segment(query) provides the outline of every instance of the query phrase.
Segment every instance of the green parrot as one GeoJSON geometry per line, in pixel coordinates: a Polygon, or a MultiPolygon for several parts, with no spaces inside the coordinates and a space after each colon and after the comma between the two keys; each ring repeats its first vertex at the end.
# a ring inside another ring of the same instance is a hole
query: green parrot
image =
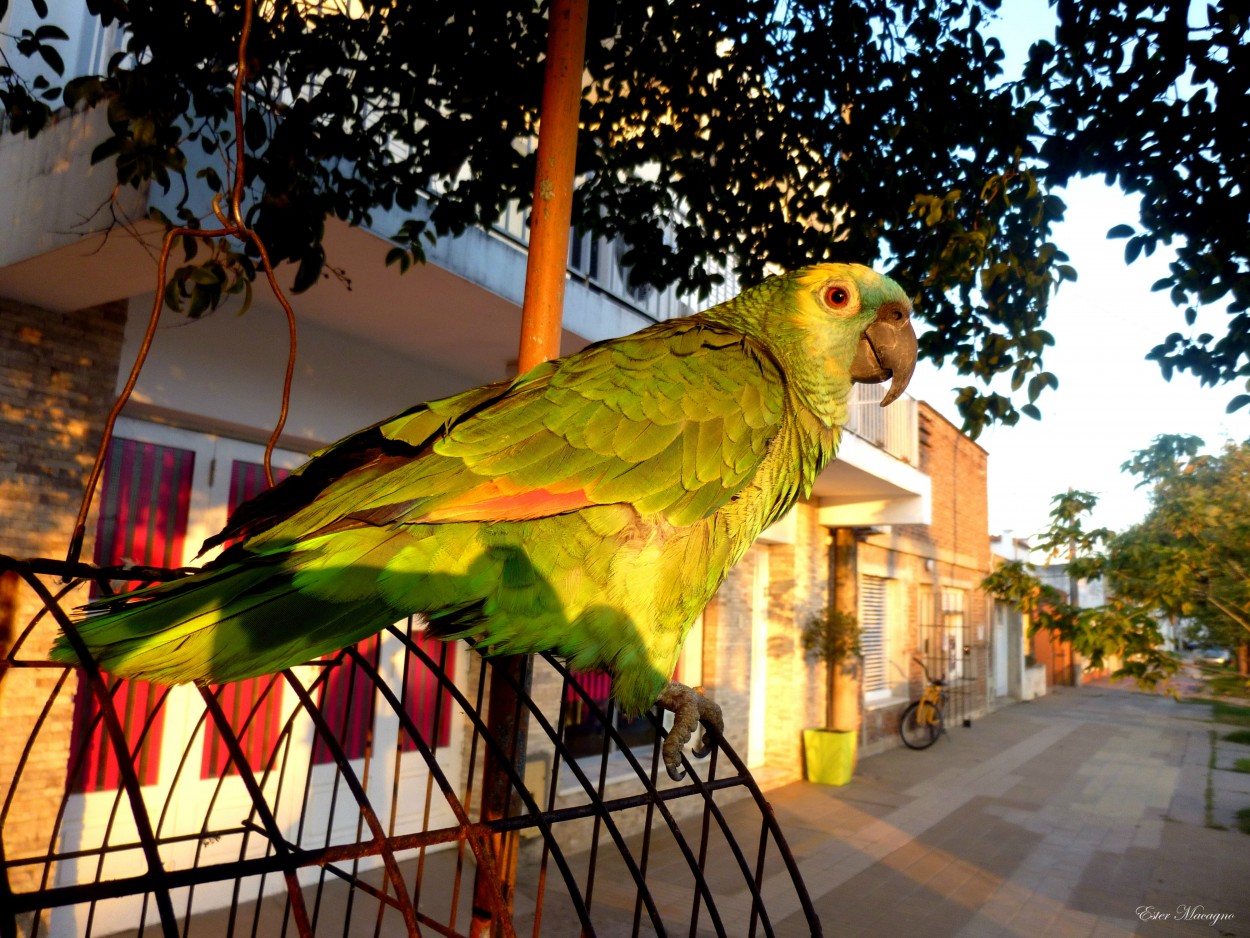
{"type": "MultiPolygon", "coordinates": [[[[223,683],[277,671],[346,647],[411,614],[424,614],[432,635],[468,639],[484,654],[555,653],[576,670],[606,670],[619,707],[632,716],[658,703],[676,714],[663,754],[671,776],[681,778],[680,753],[700,720],[719,733],[724,725],[716,704],[671,678],[688,630],[758,534],[792,508],[835,454],[853,382],[893,381],[882,405],[899,397],[911,376],[917,349],[909,299],[896,283],[860,265],[822,264],[775,276],[708,310],[590,346],[515,377],[417,406],[328,446],[279,484],[239,507],[204,549],[237,540],[195,575],[88,605],[76,627],[101,669],[112,675],[166,683],[223,683]]],[[[52,654],[70,664],[78,659],[63,633],[52,654]]]]}

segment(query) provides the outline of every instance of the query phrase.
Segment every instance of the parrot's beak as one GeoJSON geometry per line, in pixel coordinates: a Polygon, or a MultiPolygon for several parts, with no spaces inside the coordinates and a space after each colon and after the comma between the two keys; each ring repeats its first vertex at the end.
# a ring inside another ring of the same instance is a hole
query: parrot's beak
{"type": "Polygon", "coordinates": [[[892,384],[880,403],[883,407],[893,402],[902,394],[910,380],[916,363],[918,342],[910,321],[911,310],[909,305],[899,302],[889,302],[880,307],[876,318],[867,328],[860,341],[850,371],[853,381],[860,383],[877,383],[890,379],[892,384]]]}

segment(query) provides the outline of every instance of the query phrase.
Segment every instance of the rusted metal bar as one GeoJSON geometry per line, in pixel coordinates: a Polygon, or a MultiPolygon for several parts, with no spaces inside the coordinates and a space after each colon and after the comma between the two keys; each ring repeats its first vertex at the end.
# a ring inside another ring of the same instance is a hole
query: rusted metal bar
{"type": "Polygon", "coordinates": [[[64,577],[66,582],[73,579],[96,580],[94,581],[121,579],[149,581],[168,581],[180,578],[199,572],[198,568],[186,567],[172,569],[142,566],[124,566],[120,565],[98,566],[92,563],[78,561],[72,562],[49,558],[21,558],[0,557],[0,564],[7,560],[19,564],[37,574],[64,577]]]}
{"type": "MultiPolygon", "coordinates": [[[[643,828],[643,836],[639,866],[640,872],[645,879],[649,863],[655,807],[653,803],[648,803],[643,828]]],[[[653,739],[651,769],[647,790],[655,790],[658,782],[658,773],[662,752],[662,735],[657,732],[653,739]]],[[[639,935],[641,923],[642,895],[640,894],[635,901],[631,935],[635,938],[639,935]]]]}
{"type": "MultiPolygon", "coordinates": [[[[553,0],[548,10],[548,38],[532,213],[518,361],[520,373],[559,355],[564,291],[567,266],[586,31],[589,0],[553,0]]],[[[524,763],[526,725],[510,683],[527,690],[530,665],[528,658],[517,656],[500,663],[492,670],[488,725],[513,765],[524,763]]],[[[499,883],[486,883],[481,867],[475,876],[472,935],[478,938],[488,933],[500,934],[499,917],[490,911],[492,892],[502,893],[506,906],[504,915],[511,918],[517,847],[515,838],[495,837],[491,842],[502,879],[499,883]]],[[[511,807],[511,786],[492,751],[486,751],[481,809],[482,820],[492,821],[509,815],[511,807]]]]}
{"type": "MultiPolygon", "coordinates": [[[[729,746],[718,740],[719,744],[713,752],[713,758],[719,753],[723,753],[754,800],[777,846],[778,852],[789,874],[811,933],[811,938],[823,938],[823,929],[792,852],[782,833],[771,805],[765,798],[740,756],[729,746]]],[[[736,840],[721,816],[720,821],[727,833],[730,845],[736,847],[736,840]]],[[[752,899],[759,896],[757,891],[752,899]]]]}
{"type": "MultiPolygon", "coordinates": [[[[536,938],[541,934],[541,925],[544,908],[550,845],[544,841],[541,853],[536,889],[534,919],[532,927],[532,935],[536,938]]],[[[555,740],[558,746],[563,744],[570,697],[568,693],[571,677],[566,676],[562,683],[560,694],[560,707],[557,719],[555,740]]],[[[560,768],[562,760],[554,758],[548,784],[547,812],[553,811],[557,802],[560,768]]]]}
{"type": "MultiPolygon", "coordinates": [[[[524,764],[526,724],[522,714],[517,686],[528,689],[531,673],[530,660],[524,656],[514,656],[492,663],[486,734],[497,744],[485,751],[480,818],[486,824],[511,815],[513,786],[506,767],[524,764]]],[[[511,922],[516,875],[516,837],[495,833],[489,840],[489,850],[493,858],[494,874],[479,864],[474,878],[471,937],[482,938],[487,935],[511,935],[513,931],[511,922]]]]}
{"type": "MultiPolygon", "coordinates": [[[[488,758],[492,758],[504,779],[496,785],[514,790],[526,811],[533,816],[542,835],[552,845],[554,858],[567,886],[572,904],[584,928],[593,934],[590,920],[566,859],[556,843],[550,825],[524,784],[516,759],[508,759],[506,745],[492,731],[489,725],[469,705],[461,690],[444,674],[438,674],[440,684],[464,710],[485,744],[488,758]]],[[[479,913],[478,901],[498,904],[504,884],[501,876],[492,881],[479,865],[475,878],[473,916],[470,923],[471,935],[483,935],[482,927],[496,928],[498,934],[511,937],[515,933],[510,913],[504,914],[502,904],[497,913],[483,920],[479,913]]],[[[532,701],[506,669],[501,669],[502,677],[519,709],[524,692],[524,700],[532,705],[532,701]]],[[[392,625],[387,629],[399,638],[409,650],[429,666],[432,662],[427,653],[392,625]]],[[[492,839],[493,855],[498,863],[498,843],[506,838],[497,833],[492,839]]],[[[493,819],[486,818],[483,809],[482,820],[488,827],[493,819]]],[[[529,671],[527,667],[523,675],[528,682],[529,671]]],[[[500,662],[494,662],[492,668],[500,667],[500,662]]],[[[401,722],[406,716],[400,713],[401,722]]]]}
{"type": "Polygon", "coordinates": [[[458,836],[468,838],[480,868],[490,875],[494,875],[493,861],[486,838],[473,825],[464,806],[459,802],[449,781],[434,757],[429,745],[421,736],[412,718],[395,695],[393,690],[382,681],[377,671],[353,649],[353,654],[357,654],[357,663],[371,678],[398,716],[405,731],[409,733],[426,761],[431,775],[438,785],[459,823],[457,830],[458,836]]]}
{"type": "MultiPolygon", "coordinates": [[[[464,792],[461,800],[467,807],[473,804],[478,765],[478,759],[480,736],[475,731],[471,736],[465,773],[464,792]]],[[[460,907],[461,889],[464,879],[465,841],[461,840],[457,846],[456,859],[450,914],[450,919],[455,922],[460,907]]],[[[475,699],[472,712],[478,714],[482,712],[488,680],[488,665],[485,658],[479,657],[478,661],[475,699]]]]}
{"type": "MultiPolygon", "coordinates": [[[[700,827],[700,838],[698,852],[698,867],[695,875],[701,880],[706,866],[711,814],[716,810],[715,800],[706,796],[700,827]]],[[[697,938],[700,912],[704,896],[703,890],[696,889],[692,898],[692,907],[689,931],[690,938],[697,938]]],[[[707,898],[707,910],[718,935],[725,935],[724,926],[710,894],[707,898]]],[[[713,746],[707,775],[715,776],[716,750],[713,746]]],[[[696,777],[695,784],[699,785],[701,781],[696,777]]]]}
{"type": "MultiPolygon", "coordinates": [[[[162,850],[164,844],[261,833],[273,840],[276,851],[265,857],[247,859],[240,853],[232,861],[200,866],[200,854],[188,869],[151,871],[128,879],[103,881],[98,867],[93,881],[74,886],[47,888],[5,897],[5,907],[24,912],[83,903],[93,905],[114,896],[142,895],[145,905],[155,898],[159,910],[159,892],[182,888],[188,889],[187,925],[193,912],[189,892],[200,884],[235,881],[236,886],[231,915],[242,907],[238,886],[249,877],[280,874],[293,881],[296,869],[321,866],[323,874],[341,879],[377,900],[379,912],[410,902],[415,914],[407,932],[456,935],[454,914],[446,923],[436,922],[417,908],[420,884],[414,884],[410,898],[399,889],[394,878],[380,887],[359,879],[345,862],[374,856],[393,860],[399,852],[449,842],[480,846],[475,852],[492,857],[484,845],[491,837],[532,828],[548,846],[586,934],[595,933],[589,916],[592,885],[577,883],[558,844],[558,826],[582,818],[594,818],[597,827],[612,837],[637,890],[634,932],[641,930],[642,908],[647,908],[652,933],[663,934],[673,926],[660,918],[647,883],[647,861],[651,841],[667,824],[672,843],[683,855],[694,879],[695,915],[703,919],[702,927],[713,933],[727,934],[731,928],[766,935],[776,934],[764,901],[763,871],[769,858],[769,838],[776,840],[779,857],[786,866],[812,935],[820,935],[820,925],[789,851],[769,807],[735,752],[721,746],[703,771],[704,779],[689,764],[691,784],[657,790],[658,761],[653,748],[649,771],[639,761],[643,754],[631,752],[609,721],[605,733],[610,745],[615,745],[645,791],[627,797],[604,799],[602,789],[602,759],[597,771],[578,765],[560,731],[536,705],[520,685],[510,686],[522,710],[519,718],[527,719],[556,745],[550,773],[553,783],[558,773],[571,772],[582,792],[578,803],[557,810],[551,789],[541,796],[542,806],[524,789],[519,765],[510,762],[500,741],[488,731],[480,698],[475,708],[438,665],[438,655],[419,644],[415,634],[404,635],[404,629],[392,627],[416,667],[418,662],[431,669],[439,682],[439,706],[445,706],[443,691],[467,712],[475,748],[479,742],[498,762],[512,791],[524,806],[494,821],[477,820],[467,825],[462,822],[436,831],[424,830],[396,836],[393,830],[380,830],[371,823],[375,837],[361,836],[355,842],[306,851],[298,846],[303,837],[293,832],[294,843],[266,828],[261,815],[256,823],[210,829],[211,807],[199,834],[161,837],[165,811],[148,841],[140,835],[134,843],[116,844],[106,842],[97,849],[55,852],[55,832],[47,856],[8,860],[5,868],[39,864],[47,869],[60,860],[113,856],[124,850],[162,850]],[[713,856],[724,847],[741,873],[740,886],[746,886],[752,911],[748,921],[721,921],[712,890],[704,874],[705,859],[713,856]],[[738,844],[714,796],[717,791],[745,787],[759,808],[764,822],[756,837],[757,853],[748,860],[744,844],[738,844]],[[692,796],[704,799],[703,837],[687,842],[667,805],[692,796]],[[619,835],[616,812],[645,806],[648,818],[641,861],[619,835]],[[717,777],[716,760],[721,752],[738,773],[717,777]],[[653,825],[649,819],[657,810],[665,823],[653,825]],[[280,840],[287,848],[284,856],[280,840]]],[[[413,738],[431,772],[430,781],[453,803],[456,798],[448,779],[439,784],[434,742],[422,737],[398,690],[384,686],[376,666],[362,651],[345,651],[341,657],[349,662],[358,656],[362,664],[352,668],[359,684],[378,695],[378,705],[394,713],[405,736],[413,738]]],[[[290,745],[293,721],[307,713],[322,737],[334,737],[320,714],[309,709],[308,700],[289,717],[266,762],[265,777],[275,770],[283,738],[290,745]]],[[[223,739],[237,741],[246,730],[261,704],[258,700],[245,720],[242,712],[235,717],[213,712],[207,702],[205,716],[218,724],[230,722],[230,733],[223,733],[223,739]]],[[[246,786],[255,812],[262,807],[276,818],[276,799],[261,804],[270,783],[261,781],[259,765],[253,772],[253,786],[246,786]]],[[[550,666],[564,678],[593,712],[603,713],[579,685],[569,680],[567,668],[545,655],[550,666]]],[[[176,775],[180,779],[195,753],[200,734],[197,729],[189,739],[176,775]]],[[[62,621],[57,599],[43,597],[47,611],[39,614],[62,621]]],[[[305,692],[311,694],[333,669],[323,667],[305,692]]],[[[511,919],[501,917],[497,906],[495,927],[505,931],[511,927],[511,919]]],[[[62,694],[69,670],[58,664],[62,694]]],[[[117,794],[115,817],[126,793],[124,784],[117,794]]],[[[141,746],[151,724],[151,713],[137,744],[141,746]]],[[[368,824],[368,810],[357,793],[356,800],[368,824]]],[[[651,715],[659,739],[664,733],[655,714],[651,715]]],[[[230,746],[235,762],[243,763],[242,753],[230,746]]],[[[335,781],[350,783],[340,767],[335,781]]],[[[469,818],[467,800],[460,800],[465,819],[469,818]]],[[[554,887],[555,877],[546,877],[543,885],[554,887]]],[[[289,888],[286,914],[293,911],[289,888]]],[[[13,566],[0,557],[0,570],[13,566]]],[[[134,573],[123,572],[119,579],[132,579],[134,573]]],[[[127,748],[136,747],[136,739],[127,740],[127,748]]],[[[700,923],[692,920],[686,927],[700,928],[700,923]]],[[[536,905],[535,934],[540,931],[536,905]]],[[[600,838],[598,850],[607,847],[600,838]]],[[[301,831],[306,812],[301,812],[301,831]]],[[[62,572],[51,568],[47,574],[62,572]]],[[[497,885],[498,877],[488,877],[497,885]]]]}
{"type": "Polygon", "coordinates": [[[398,894],[404,920],[410,932],[414,934],[418,932],[415,910],[409,900],[394,853],[386,842],[386,834],[342,748],[332,734],[326,721],[302,684],[288,667],[281,672],[301,704],[321,733],[346,785],[356,801],[359,809],[369,827],[374,842],[383,861],[386,872],[398,894]]]}
{"type": "MultiPolygon", "coordinates": [[[[279,855],[289,854],[289,849],[263,794],[238,738],[221,708],[217,695],[201,684],[198,690],[229,752],[241,779],[253,802],[253,811],[260,817],[268,840],[279,855]]],[[[284,871],[287,888],[292,899],[296,925],[302,935],[312,935],[312,929],[298,880],[293,868],[287,867],[284,871]]]]}
{"type": "MultiPolygon", "coordinates": [[[[133,751],[128,754],[129,762],[133,763],[135,757],[142,749],[155,722],[155,718],[169,695],[169,687],[162,689],[156,704],[146,716],[140,732],[135,742],[133,751]]],[[[112,835],[124,789],[119,788],[115,795],[102,840],[106,843],[112,835]]],[[[122,678],[116,678],[109,691],[110,697],[109,709],[113,710],[112,702],[121,686],[122,678]]],[[[85,931],[90,934],[96,909],[94,901],[89,908],[85,931]]],[[[96,879],[102,876],[105,858],[101,854],[96,865],[96,879]]],[[[59,818],[58,827],[53,833],[52,842],[59,836],[59,818]]],[[[44,870],[44,886],[51,868],[44,870]]],[[[146,895],[142,914],[146,917],[146,895]]],[[[153,829],[153,838],[159,830],[159,825],[153,829]]],[[[99,722],[94,721],[92,733],[99,722]]],[[[98,715],[103,717],[103,707],[98,715]]]]}
{"type": "MultiPolygon", "coordinates": [[[[603,772],[601,767],[600,784],[596,789],[592,789],[588,778],[567,748],[561,736],[555,732],[543,714],[530,700],[530,706],[533,717],[555,743],[558,758],[567,764],[591,800],[585,807],[585,813],[580,816],[594,816],[596,823],[596,837],[592,846],[591,871],[587,877],[593,877],[594,856],[597,849],[597,831],[600,824],[605,825],[619,850],[623,861],[647,907],[658,933],[663,933],[663,925],[645,880],[633,859],[616,824],[612,821],[611,812],[602,798],[603,784],[603,772]]],[[[572,819],[574,808],[550,812],[561,820],[572,819]]],[[[583,899],[588,916],[590,907],[591,893],[589,888],[583,899]]],[[[590,699],[581,686],[575,683],[575,690],[585,698],[590,699]]],[[[611,721],[605,717],[603,726],[611,728],[611,721]]],[[[605,733],[605,757],[609,739],[605,733]]],[[[652,791],[643,797],[653,796],[658,793],[652,791]]]]}
{"type": "Polygon", "coordinates": [[[755,890],[753,897],[747,938],[755,938],[757,924],[762,910],[762,903],[759,897],[759,892],[762,888],[763,882],[768,841],[768,829],[766,823],[761,823],[761,828],[754,882],[755,890]]]}
{"type": "Polygon", "coordinates": [[[142,844],[148,871],[154,882],[153,890],[162,929],[167,936],[177,936],[177,923],[168,886],[164,882],[162,875],[165,871],[154,841],[154,834],[136,773],[129,757],[124,730],[111,704],[111,699],[100,672],[74,625],[61,609],[48,590],[28,568],[17,566],[16,570],[36,593],[44,606],[55,619],[81,661],[89,684],[104,713],[105,726],[117,757],[122,784],[130,803],[133,819],[142,844]]]}

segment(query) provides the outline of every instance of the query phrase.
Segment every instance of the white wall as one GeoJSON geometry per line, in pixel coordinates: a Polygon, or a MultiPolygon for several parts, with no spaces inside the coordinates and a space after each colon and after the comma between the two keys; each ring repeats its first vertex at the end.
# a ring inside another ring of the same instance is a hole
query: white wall
{"type": "MultiPolygon", "coordinates": [[[[279,411],[288,345],[286,322],[282,315],[258,306],[240,317],[229,310],[190,321],[166,309],[133,397],[134,401],[268,431],[275,425],[279,411]]],[[[301,323],[298,330],[298,351],[288,419],[284,433],[329,442],[417,403],[468,388],[474,382],[429,362],[422,362],[311,323],[301,323]]],[[[132,299],[117,387],[120,392],[135,358],[151,311],[152,295],[132,299]]]]}

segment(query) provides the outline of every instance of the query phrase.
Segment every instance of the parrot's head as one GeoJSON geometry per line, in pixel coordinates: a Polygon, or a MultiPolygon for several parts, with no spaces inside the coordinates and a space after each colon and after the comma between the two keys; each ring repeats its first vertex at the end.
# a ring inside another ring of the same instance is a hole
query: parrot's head
{"type": "Polygon", "coordinates": [[[880,403],[883,407],[900,397],[912,376],[917,356],[917,339],[911,324],[912,303],[898,283],[860,264],[821,264],[791,272],[782,278],[793,292],[793,324],[799,327],[810,355],[820,358],[826,370],[848,374],[854,383],[877,383],[889,380],[892,384],[880,403]]]}

